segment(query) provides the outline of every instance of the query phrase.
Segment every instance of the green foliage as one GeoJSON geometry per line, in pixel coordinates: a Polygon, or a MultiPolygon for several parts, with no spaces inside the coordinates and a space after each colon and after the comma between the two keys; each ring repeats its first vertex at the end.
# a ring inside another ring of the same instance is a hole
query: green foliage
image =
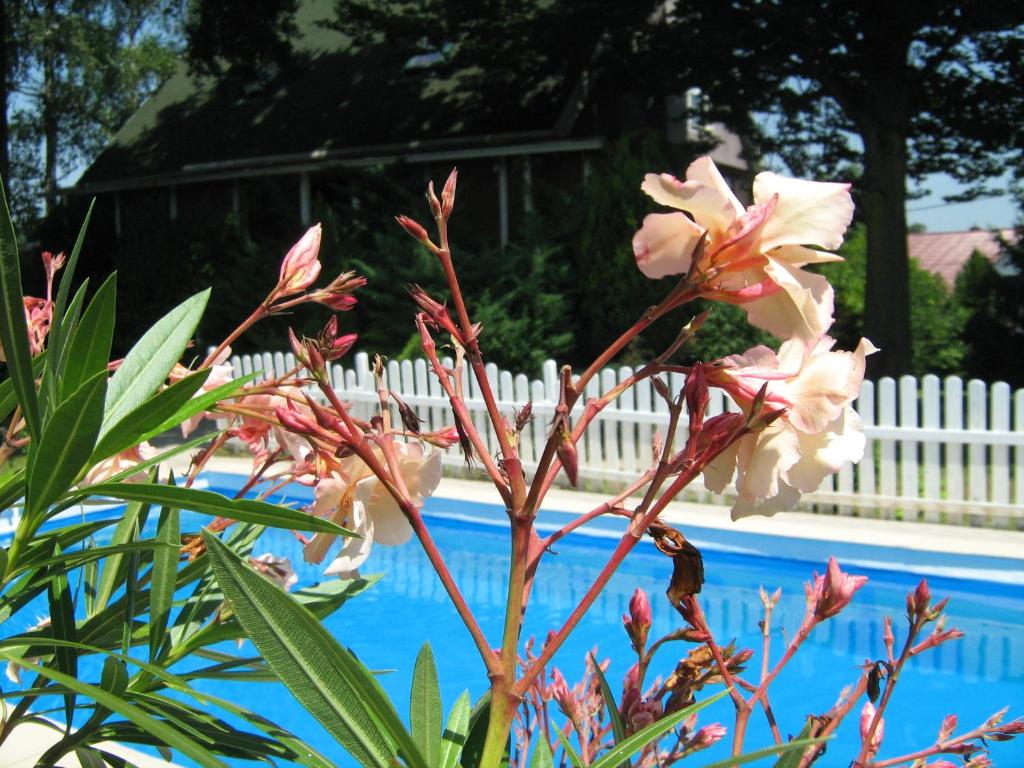
{"type": "MultiPolygon", "coordinates": [[[[911,319],[914,365],[909,372],[915,375],[933,374],[944,375],[961,373],[967,348],[963,334],[968,315],[957,299],[949,290],[941,278],[921,268],[913,260],[910,265],[911,319]]],[[[838,340],[838,348],[853,349],[864,334],[865,316],[864,290],[867,259],[865,229],[860,226],[853,228],[839,253],[846,261],[822,265],[817,269],[828,278],[835,291],[835,322],[829,334],[838,340]]]]}
{"type": "Polygon", "coordinates": [[[986,380],[1003,380],[1014,386],[1024,386],[1024,357],[1007,351],[1021,349],[1024,344],[1024,241],[1018,238],[1016,242],[1004,244],[1001,271],[981,254],[975,252],[957,277],[954,290],[956,298],[969,315],[964,333],[967,352],[964,366],[968,375],[986,380]]]}
{"type": "MultiPolygon", "coordinates": [[[[195,396],[209,372],[191,375],[169,387],[164,386],[198,325],[209,292],[188,297],[145,332],[110,377],[108,372],[115,299],[114,279],[108,279],[87,303],[85,287],[71,292],[81,235],[62,275],[46,349],[32,360],[28,355],[17,247],[5,202],[0,195],[0,338],[7,352],[7,378],[0,383],[0,398],[8,436],[29,443],[23,466],[13,467],[9,444],[0,449],[0,512],[21,506],[10,545],[0,548],[0,629],[13,619],[20,630],[41,599],[49,604],[50,620],[24,632],[0,634],[0,657],[30,679],[3,689],[5,727],[0,730],[0,749],[21,722],[34,719],[41,697],[62,696],[66,732],[40,759],[40,765],[59,765],[72,753],[85,765],[101,765],[108,755],[97,745],[111,740],[175,748],[202,766],[226,766],[222,758],[293,761],[317,768],[327,768],[327,762],[293,736],[240,706],[195,692],[192,682],[210,678],[241,680],[267,679],[270,673],[261,661],[212,650],[211,646],[244,637],[242,625],[224,609],[205,554],[183,564],[180,559],[182,544],[197,533],[182,531],[180,509],[239,520],[220,546],[237,558],[245,558],[265,525],[351,535],[333,524],[298,510],[251,499],[230,499],[208,491],[158,482],[157,464],[210,438],[196,438],[91,485],[87,475],[98,463],[237,393],[238,381],[195,396]],[[121,518],[87,522],[59,514],[96,498],[129,501],[121,518]],[[162,508],[154,536],[147,531],[150,508],[162,508]],[[82,662],[83,657],[105,657],[101,673],[82,662]],[[128,477],[155,467],[146,482],[128,482],[128,477]],[[217,709],[248,724],[240,728],[217,715],[217,709]]],[[[299,592],[296,599],[320,617],[333,611],[362,587],[334,582],[299,592]]]]}

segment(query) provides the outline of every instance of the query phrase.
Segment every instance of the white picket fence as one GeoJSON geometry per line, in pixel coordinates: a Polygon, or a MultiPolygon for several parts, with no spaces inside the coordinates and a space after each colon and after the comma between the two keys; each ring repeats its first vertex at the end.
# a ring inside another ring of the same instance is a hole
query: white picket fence
{"type": "MultiPolygon", "coordinates": [[[[815,493],[803,496],[805,505],[823,512],[959,523],[1015,526],[1024,516],[1024,388],[1014,392],[1002,381],[994,384],[928,375],[919,380],[910,376],[864,383],[855,406],[867,428],[868,446],[860,464],[845,466],[815,493]]],[[[650,466],[653,432],[668,423],[667,408],[646,380],[621,395],[597,417],[579,446],[579,473],[590,485],[628,481],[650,466]]],[[[528,401],[533,403],[534,422],[522,434],[521,451],[525,469],[530,473],[541,453],[558,398],[558,365],[550,360],[543,365],[543,379],[533,380],[487,365],[487,374],[502,411],[508,414],[528,401]]],[[[423,359],[387,363],[387,385],[415,409],[424,422],[423,431],[451,425],[441,387],[423,359]]],[[[333,386],[366,418],[379,403],[366,353],[358,353],[347,367],[332,366],[333,386]]],[[[296,365],[292,354],[266,353],[231,358],[237,376],[261,370],[282,374],[296,365]]],[[[497,449],[477,383],[467,373],[464,383],[467,404],[477,429],[486,436],[492,452],[497,449]]],[[[608,391],[633,373],[632,367],[608,368],[592,380],[582,401],[608,391]]],[[[737,407],[718,390],[711,390],[710,416],[737,407]]],[[[465,464],[457,449],[450,449],[444,461],[454,467],[465,464]]],[[[672,374],[669,383],[674,392],[683,385],[682,374],[672,374]]],[[[697,488],[690,498],[707,499],[708,495],[697,488]]]]}

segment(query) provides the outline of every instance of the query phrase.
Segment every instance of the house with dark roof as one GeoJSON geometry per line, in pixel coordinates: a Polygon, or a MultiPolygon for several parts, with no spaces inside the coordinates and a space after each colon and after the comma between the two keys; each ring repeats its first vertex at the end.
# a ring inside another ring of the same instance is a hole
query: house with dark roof
{"type": "MultiPolygon", "coordinates": [[[[358,206],[359,189],[346,189],[344,179],[362,169],[387,167],[418,191],[429,177],[443,179],[452,166],[460,167],[460,206],[467,215],[462,218],[486,229],[493,244],[508,242],[510,230],[533,206],[533,188],[541,183],[577,189],[588,170],[589,160],[605,146],[611,132],[596,113],[593,80],[584,72],[565,72],[540,82],[521,82],[501,98],[482,98],[469,77],[436,74],[433,65],[442,54],[413,56],[385,46],[356,47],[345,35],[324,25],[335,11],[332,0],[303,1],[296,21],[301,36],[294,42],[297,64],[251,89],[230,88],[213,79],[192,76],[183,65],[126,123],[66,195],[99,197],[97,218],[105,218],[117,238],[129,227],[146,227],[155,214],[174,220],[235,213],[243,222],[264,221],[269,215],[285,220],[291,231],[313,220],[314,201],[327,199],[335,206],[358,206]]],[[[687,95],[665,101],[665,129],[669,141],[681,145],[714,131],[722,140],[713,153],[724,173],[742,179],[748,168],[739,139],[718,126],[699,128],[682,117],[687,95]]]]}

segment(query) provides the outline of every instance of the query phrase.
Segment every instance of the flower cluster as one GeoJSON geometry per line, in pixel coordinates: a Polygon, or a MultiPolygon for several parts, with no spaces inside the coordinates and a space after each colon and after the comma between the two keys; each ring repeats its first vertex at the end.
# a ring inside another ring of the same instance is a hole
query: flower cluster
{"type": "Polygon", "coordinates": [[[733,518],[788,509],[846,462],[860,460],[865,444],[861,422],[851,406],[863,381],[866,356],[877,350],[864,339],[853,353],[832,351],[835,342],[826,335],[833,320],[833,290],[823,276],[803,270],[806,265],[841,260],[828,250],[839,248],[854,211],[848,185],[791,179],[767,171],[756,176],[753,186],[754,204],[743,207],[709,157],[692,162],[683,182],[667,174],[648,174],[641,187],[656,202],[683,212],[648,215],[632,241],[639,270],[651,279],[678,274],[703,297],[740,305],[751,323],[783,340],[777,353],[764,345],[700,366],[707,382],[726,391],[747,413],[764,408],[781,409],[780,419],[735,441],[704,470],[706,488],[720,494],[734,477],[738,499],[732,509],[733,518]]]}

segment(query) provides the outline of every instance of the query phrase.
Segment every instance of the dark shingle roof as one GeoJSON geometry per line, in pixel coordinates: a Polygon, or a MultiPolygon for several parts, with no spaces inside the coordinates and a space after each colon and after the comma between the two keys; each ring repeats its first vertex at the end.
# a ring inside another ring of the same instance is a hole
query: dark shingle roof
{"type": "Polygon", "coordinates": [[[356,50],[347,37],[318,23],[333,17],[333,0],[309,0],[301,5],[297,21],[301,36],[295,45],[297,64],[275,78],[257,94],[245,97],[210,78],[192,78],[184,64],[126,123],[78,181],[79,189],[117,186],[124,180],[167,177],[194,171],[198,165],[238,160],[238,167],[275,163],[275,156],[316,155],[378,149],[384,154],[397,148],[502,143],[514,135],[520,140],[551,136],[575,84],[570,79],[510,84],[507,98],[494,98],[493,88],[485,101],[476,85],[475,73],[469,70],[442,77],[431,66],[406,67],[410,54],[380,45],[356,50]]]}

